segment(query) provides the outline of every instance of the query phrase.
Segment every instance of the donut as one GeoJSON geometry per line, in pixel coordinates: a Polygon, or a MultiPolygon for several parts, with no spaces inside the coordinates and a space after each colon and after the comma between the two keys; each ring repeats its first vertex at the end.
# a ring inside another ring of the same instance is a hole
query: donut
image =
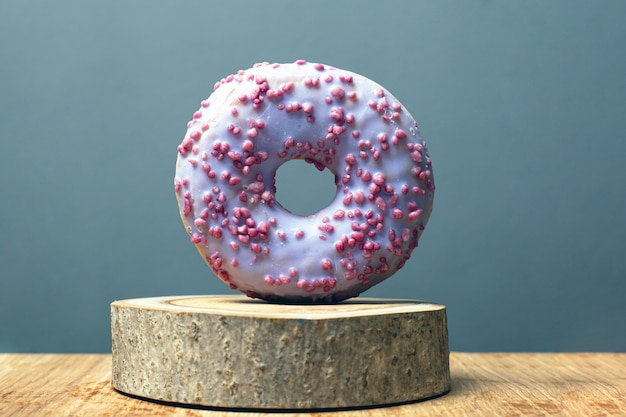
{"type": "Polygon", "coordinates": [[[415,248],[431,214],[435,187],[430,157],[415,120],[398,100],[380,85],[361,75],[322,64],[299,60],[290,64],[261,63],[221,79],[187,124],[187,131],[178,148],[174,186],[182,220],[191,240],[213,272],[232,289],[245,293],[249,297],[284,303],[336,302],[356,296],[387,278],[403,267],[415,248]],[[281,164],[294,159],[303,160],[321,170],[329,169],[335,175],[336,195],[330,205],[309,216],[297,216],[286,209],[276,200],[275,175],[281,164]]]}

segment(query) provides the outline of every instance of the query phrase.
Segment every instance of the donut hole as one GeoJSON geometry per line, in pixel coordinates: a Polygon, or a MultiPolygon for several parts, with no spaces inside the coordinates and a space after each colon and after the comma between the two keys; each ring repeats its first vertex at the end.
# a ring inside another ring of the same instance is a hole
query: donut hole
{"type": "Polygon", "coordinates": [[[279,167],[276,173],[276,180],[275,184],[276,190],[276,199],[281,206],[293,214],[300,216],[308,216],[318,212],[328,206],[332,202],[336,195],[337,189],[335,183],[335,176],[328,168],[320,172],[315,166],[300,159],[297,159],[286,162],[279,167]]]}

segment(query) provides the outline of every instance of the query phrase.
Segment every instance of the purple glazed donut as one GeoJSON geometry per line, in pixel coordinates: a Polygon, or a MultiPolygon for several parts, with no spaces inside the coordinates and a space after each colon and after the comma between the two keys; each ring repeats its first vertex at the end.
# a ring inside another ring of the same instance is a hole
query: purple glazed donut
{"type": "Polygon", "coordinates": [[[179,149],[174,183],[182,220],[191,240],[214,273],[231,288],[252,297],[281,302],[335,302],[356,296],[387,278],[403,266],[415,247],[431,213],[435,189],[430,158],[415,121],[406,109],[383,87],[360,75],[328,66],[300,60],[292,64],[257,64],[252,68],[229,76],[214,85],[214,91],[194,114],[179,149]],[[321,170],[328,168],[335,176],[337,193],[331,204],[317,213],[304,217],[292,214],[275,199],[275,174],[282,163],[300,158],[321,170]]]}

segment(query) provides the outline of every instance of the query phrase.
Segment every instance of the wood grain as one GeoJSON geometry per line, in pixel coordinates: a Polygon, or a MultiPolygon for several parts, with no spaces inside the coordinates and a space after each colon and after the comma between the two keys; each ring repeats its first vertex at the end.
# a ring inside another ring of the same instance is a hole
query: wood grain
{"type": "Polygon", "coordinates": [[[516,354],[458,353],[454,352],[450,355],[451,365],[452,389],[449,394],[432,400],[399,406],[359,410],[301,413],[266,413],[189,408],[141,400],[118,393],[111,387],[111,355],[52,355],[0,354],[0,413],[3,417],[18,416],[120,416],[227,417],[309,416],[368,417],[464,416],[626,416],[626,354],[595,353],[569,354],[550,354],[538,353],[516,354]]]}
{"type": "Polygon", "coordinates": [[[182,296],[145,298],[117,301],[111,304],[112,344],[112,381],[115,388],[126,393],[157,400],[196,405],[261,409],[317,409],[378,406],[429,398],[448,392],[450,385],[448,340],[445,306],[419,301],[363,298],[332,305],[295,305],[273,304],[236,295],[223,296],[182,296]]]}

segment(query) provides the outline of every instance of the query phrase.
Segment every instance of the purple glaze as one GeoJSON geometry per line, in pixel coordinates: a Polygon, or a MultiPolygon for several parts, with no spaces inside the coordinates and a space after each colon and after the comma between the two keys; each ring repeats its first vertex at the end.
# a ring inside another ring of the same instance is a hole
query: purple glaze
{"type": "Polygon", "coordinates": [[[415,121],[402,105],[383,87],[360,75],[328,66],[300,60],[293,64],[261,64],[227,77],[215,84],[213,93],[193,115],[184,138],[179,147],[174,184],[182,219],[192,242],[218,277],[232,288],[255,298],[284,302],[334,302],[356,296],[390,276],[404,265],[414,249],[431,213],[435,189],[430,158],[415,121]],[[329,206],[308,217],[295,216],[275,200],[275,174],[280,165],[292,159],[302,159],[321,170],[327,168],[335,174],[337,195],[329,206]]]}

